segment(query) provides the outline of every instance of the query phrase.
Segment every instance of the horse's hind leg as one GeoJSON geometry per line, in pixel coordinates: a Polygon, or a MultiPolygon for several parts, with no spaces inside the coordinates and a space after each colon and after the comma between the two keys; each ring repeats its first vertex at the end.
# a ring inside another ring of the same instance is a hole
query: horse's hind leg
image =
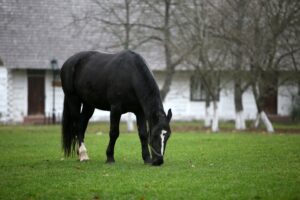
{"type": "Polygon", "coordinates": [[[94,108],[86,104],[83,104],[82,110],[80,114],[79,123],[79,128],[78,137],[79,147],[78,152],[79,160],[81,161],[85,161],[89,160],[88,153],[87,155],[87,150],[84,144],[84,139],[85,133],[88,123],[89,119],[90,119],[94,112],[94,108]]]}
{"type": "Polygon", "coordinates": [[[106,153],[107,157],[107,159],[106,163],[113,163],[115,162],[114,155],[114,149],[115,143],[119,135],[119,126],[121,115],[121,110],[120,106],[111,106],[110,121],[110,134],[109,132],[110,138],[109,145],[108,145],[106,153]]]}
{"type": "Polygon", "coordinates": [[[145,164],[149,164],[152,163],[148,147],[148,138],[146,122],[145,116],[143,112],[141,112],[136,114],[137,120],[137,124],[139,136],[141,142],[142,152],[142,157],[144,161],[145,164]]]}

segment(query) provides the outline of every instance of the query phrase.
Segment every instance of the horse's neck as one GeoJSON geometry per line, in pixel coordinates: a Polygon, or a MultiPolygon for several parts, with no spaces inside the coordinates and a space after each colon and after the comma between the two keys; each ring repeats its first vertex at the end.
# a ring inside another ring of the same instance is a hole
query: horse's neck
{"type": "Polygon", "coordinates": [[[148,121],[150,121],[152,116],[156,113],[158,113],[164,110],[160,95],[159,89],[157,85],[153,76],[149,70],[146,65],[141,67],[137,67],[137,76],[134,76],[133,83],[134,81],[134,86],[136,94],[138,97],[144,113],[145,114],[148,121]]]}
{"type": "Polygon", "coordinates": [[[166,117],[161,99],[159,95],[158,96],[153,98],[153,96],[151,96],[151,98],[146,99],[146,98],[141,102],[144,113],[149,126],[150,131],[152,130],[154,126],[158,124],[160,121],[161,120],[166,117]]]}
{"type": "Polygon", "coordinates": [[[149,123],[150,129],[151,129],[166,117],[165,114],[162,104],[156,107],[153,106],[152,108],[146,117],[149,123]]]}
{"type": "Polygon", "coordinates": [[[142,106],[147,119],[150,120],[155,116],[158,116],[164,112],[163,105],[160,99],[160,97],[155,97],[157,98],[150,98],[149,100],[143,101],[143,105],[142,106]]]}

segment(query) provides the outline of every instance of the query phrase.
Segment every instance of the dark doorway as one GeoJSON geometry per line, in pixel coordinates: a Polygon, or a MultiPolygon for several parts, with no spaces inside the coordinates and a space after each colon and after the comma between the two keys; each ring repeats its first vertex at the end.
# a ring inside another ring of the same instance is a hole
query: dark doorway
{"type": "Polygon", "coordinates": [[[28,115],[44,115],[45,111],[45,71],[41,70],[28,70],[28,115]]]}
{"type": "Polygon", "coordinates": [[[276,115],[277,113],[277,89],[275,92],[273,89],[272,93],[270,93],[266,98],[265,96],[264,102],[265,106],[265,110],[267,114],[276,115]]]}
{"type": "Polygon", "coordinates": [[[262,82],[263,86],[263,90],[260,90],[263,92],[264,96],[264,109],[267,114],[273,115],[277,115],[277,106],[278,102],[277,98],[278,94],[278,74],[275,72],[271,73],[266,72],[263,76],[263,80],[262,82]]]}

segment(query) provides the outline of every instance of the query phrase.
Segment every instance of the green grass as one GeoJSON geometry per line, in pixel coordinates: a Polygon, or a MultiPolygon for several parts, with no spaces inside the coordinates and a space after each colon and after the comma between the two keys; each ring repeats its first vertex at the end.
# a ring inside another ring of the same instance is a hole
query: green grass
{"type": "MultiPolygon", "coordinates": [[[[74,158],[63,159],[60,144],[60,126],[0,126],[0,150],[1,154],[0,163],[0,199],[138,199],[259,199],[300,199],[300,135],[274,134],[220,133],[216,134],[200,133],[191,132],[187,133],[174,133],[169,141],[165,158],[165,164],[161,167],[154,167],[142,164],[140,145],[137,134],[121,134],[116,146],[115,153],[116,163],[112,165],[105,164],[105,151],[108,141],[108,128],[103,124],[93,124],[89,127],[86,142],[91,160],[85,163],[80,163],[74,158]],[[99,134],[100,129],[104,134],[99,134]]],[[[121,130],[125,129],[123,124],[121,130]]]]}

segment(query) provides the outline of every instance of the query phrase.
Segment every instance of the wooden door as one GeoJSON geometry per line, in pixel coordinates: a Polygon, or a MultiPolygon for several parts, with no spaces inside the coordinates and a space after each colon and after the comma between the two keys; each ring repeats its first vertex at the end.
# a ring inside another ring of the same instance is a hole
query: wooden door
{"type": "Polygon", "coordinates": [[[31,71],[28,71],[28,115],[44,115],[45,105],[45,78],[44,71],[34,70],[31,71]]]}
{"type": "Polygon", "coordinates": [[[277,91],[272,91],[272,93],[270,93],[267,97],[266,96],[264,100],[265,110],[268,115],[269,114],[276,115],[277,113],[277,91]]]}
{"type": "Polygon", "coordinates": [[[267,114],[276,115],[277,113],[277,106],[278,102],[277,98],[278,94],[278,75],[275,71],[274,73],[266,72],[263,77],[263,90],[262,90],[264,94],[264,110],[265,110],[267,114]]]}

